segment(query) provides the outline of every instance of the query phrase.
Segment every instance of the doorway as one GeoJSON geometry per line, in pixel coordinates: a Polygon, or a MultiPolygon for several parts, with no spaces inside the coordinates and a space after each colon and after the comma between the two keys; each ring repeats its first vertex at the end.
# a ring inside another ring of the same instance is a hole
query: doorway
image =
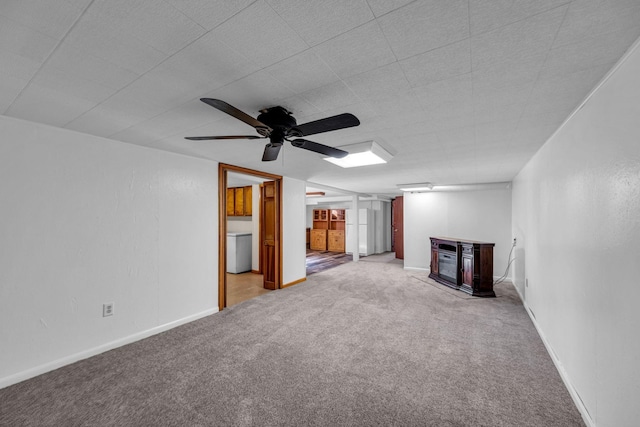
{"type": "Polygon", "coordinates": [[[220,311],[231,304],[239,302],[281,287],[282,281],[282,191],[282,177],[272,174],[220,163],[219,168],[219,254],[218,261],[219,275],[218,298],[220,311]],[[246,250],[246,244],[251,244],[250,267],[243,261],[239,261],[240,257],[244,260],[247,255],[242,253],[241,246],[246,250]]]}

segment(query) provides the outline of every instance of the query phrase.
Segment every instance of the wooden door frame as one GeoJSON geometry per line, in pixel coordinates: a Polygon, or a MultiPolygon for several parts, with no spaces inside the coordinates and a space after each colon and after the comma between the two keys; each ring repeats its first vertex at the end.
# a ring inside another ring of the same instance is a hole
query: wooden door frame
{"type": "Polygon", "coordinates": [[[283,252],[282,243],[282,204],[283,199],[282,184],[282,176],[231,165],[222,163],[219,163],[218,179],[219,183],[218,195],[219,207],[219,221],[218,230],[219,234],[218,245],[219,249],[218,264],[219,275],[218,286],[218,303],[219,311],[222,311],[226,306],[226,260],[227,214],[226,206],[227,202],[226,193],[228,178],[228,172],[233,172],[248,175],[256,176],[278,182],[276,199],[278,214],[276,217],[278,232],[278,247],[276,251],[277,261],[276,259],[278,273],[276,286],[278,289],[282,287],[282,256],[283,252]]]}

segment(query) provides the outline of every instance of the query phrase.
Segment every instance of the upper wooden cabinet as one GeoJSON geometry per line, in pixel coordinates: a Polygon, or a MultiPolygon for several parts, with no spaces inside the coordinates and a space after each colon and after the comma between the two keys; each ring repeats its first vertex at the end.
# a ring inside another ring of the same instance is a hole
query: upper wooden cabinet
{"type": "Polygon", "coordinates": [[[229,188],[227,189],[226,200],[226,212],[227,216],[234,216],[235,214],[235,189],[233,188],[229,188]]]}
{"type": "Polygon", "coordinates": [[[313,229],[321,229],[325,230],[328,229],[328,218],[326,209],[313,209],[313,229]]]}
{"type": "Polygon", "coordinates": [[[345,230],[345,209],[331,209],[329,219],[329,230],[345,230]]]}
{"type": "Polygon", "coordinates": [[[252,216],[252,186],[246,186],[244,187],[235,187],[227,189],[227,206],[226,208],[227,216],[252,216]]]}
{"type": "Polygon", "coordinates": [[[251,216],[252,214],[252,186],[247,186],[245,187],[244,188],[244,215],[247,216],[251,216]]]}
{"type": "Polygon", "coordinates": [[[235,192],[235,200],[234,215],[237,216],[244,216],[244,205],[245,207],[244,198],[244,187],[236,187],[238,188],[234,188],[235,192]]]}

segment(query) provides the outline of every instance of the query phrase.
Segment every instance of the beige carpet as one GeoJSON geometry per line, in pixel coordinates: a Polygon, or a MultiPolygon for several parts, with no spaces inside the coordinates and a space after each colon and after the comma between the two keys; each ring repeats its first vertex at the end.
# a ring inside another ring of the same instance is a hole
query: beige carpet
{"type": "Polygon", "coordinates": [[[505,284],[496,287],[497,299],[462,299],[415,278],[415,272],[404,271],[401,263],[392,261],[348,263],[310,276],[306,282],[241,303],[220,313],[66,367],[0,391],[0,426],[19,426],[447,426],[582,426],[582,420],[511,285],[505,284]]]}

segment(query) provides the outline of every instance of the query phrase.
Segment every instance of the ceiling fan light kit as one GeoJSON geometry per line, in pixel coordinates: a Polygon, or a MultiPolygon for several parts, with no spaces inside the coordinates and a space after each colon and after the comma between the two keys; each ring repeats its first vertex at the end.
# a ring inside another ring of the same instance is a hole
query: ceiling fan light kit
{"type": "Polygon", "coordinates": [[[278,106],[262,109],[256,119],[251,116],[223,101],[211,98],[201,98],[201,101],[255,128],[259,135],[205,136],[185,137],[185,139],[198,141],[203,140],[234,139],[259,139],[268,138],[270,142],[266,144],[262,159],[264,161],[271,161],[276,160],[284,141],[288,141],[295,147],[319,153],[332,158],[345,158],[349,153],[343,150],[301,138],[305,136],[347,128],[357,126],[361,123],[353,114],[345,113],[298,125],[296,120],[289,111],[282,107],[278,106]]]}

